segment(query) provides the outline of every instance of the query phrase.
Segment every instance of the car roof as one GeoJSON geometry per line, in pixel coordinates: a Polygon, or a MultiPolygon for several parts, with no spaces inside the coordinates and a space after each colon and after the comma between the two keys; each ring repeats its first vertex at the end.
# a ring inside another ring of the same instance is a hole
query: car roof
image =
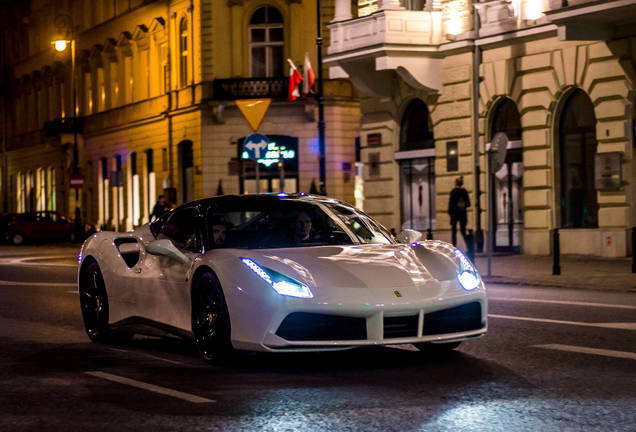
{"type": "Polygon", "coordinates": [[[244,201],[249,202],[260,201],[264,202],[285,201],[293,201],[311,203],[315,202],[337,204],[354,208],[351,205],[333,198],[324,196],[301,193],[297,194],[275,193],[264,193],[262,194],[228,195],[215,196],[194,201],[184,204],[176,208],[177,209],[199,206],[203,207],[207,207],[215,202],[228,200],[235,201],[244,201]]]}

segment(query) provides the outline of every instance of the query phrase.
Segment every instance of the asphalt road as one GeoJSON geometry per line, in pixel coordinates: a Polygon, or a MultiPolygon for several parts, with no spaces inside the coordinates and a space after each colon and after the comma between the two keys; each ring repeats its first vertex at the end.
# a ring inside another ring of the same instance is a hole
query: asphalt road
{"type": "Polygon", "coordinates": [[[83,331],[78,297],[74,290],[75,268],[69,253],[42,247],[0,250],[0,431],[36,430],[175,430],[368,431],[454,430],[463,431],[520,431],[527,430],[636,431],[636,293],[501,286],[489,286],[489,332],[484,338],[463,343],[458,350],[446,356],[430,358],[409,345],[316,354],[244,354],[228,366],[210,366],[200,361],[191,343],[177,339],[137,337],[122,345],[91,344],[83,331]]]}

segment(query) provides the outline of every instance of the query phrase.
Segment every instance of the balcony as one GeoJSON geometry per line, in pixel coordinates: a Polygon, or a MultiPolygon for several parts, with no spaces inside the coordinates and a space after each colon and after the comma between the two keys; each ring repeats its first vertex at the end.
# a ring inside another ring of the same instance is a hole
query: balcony
{"type": "Polygon", "coordinates": [[[213,82],[213,100],[227,100],[259,98],[287,99],[288,78],[281,77],[275,78],[247,78],[225,79],[215,79],[213,82]]]}
{"type": "Polygon", "coordinates": [[[564,40],[608,40],[621,33],[621,27],[630,31],[636,23],[636,0],[609,0],[605,1],[593,0],[549,0],[550,9],[545,13],[549,21],[557,25],[559,39],[564,40]]]}
{"type": "Polygon", "coordinates": [[[50,136],[64,134],[72,134],[75,132],[79,134],[83,132],[83,117],[78,117],[76,118],[58,118],[44,123],[44,133],[46,137],[50,136]]]}
{"type": "Polygon", "coordinates": [[[404,10],[380,10],[367,16],[331,22],[328,26],[331,37],[331,44],[328,48],[325,62],[330,68],[331,76],[335,77],[338,72],[343,76],[348,76],[359,89],[366,93],[381,97],[390,96],[392,77],[394,72],[415,89],[436,92],[441,89],[442,58],[439,54],[439,45],[445,41],[442,11],[404,10]]]}

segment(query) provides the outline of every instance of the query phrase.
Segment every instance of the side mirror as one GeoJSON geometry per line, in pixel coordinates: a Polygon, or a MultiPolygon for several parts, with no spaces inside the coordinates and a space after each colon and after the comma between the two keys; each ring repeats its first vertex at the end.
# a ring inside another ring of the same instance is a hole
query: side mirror
{"type": "Polygon", "coordinates": [[[421,232],[410,229],[405,229],[400,232],[400,233],[397,238],[398,241],[402,243],[411,243],[419,241],[422,237],[422,233],[421,232]]]}
{"type": "Polygon", "coordinates": [[[177,248],[174,245],[171,240],[167,239],[160,239],[162,240],[157,240],[150,243],[145,247],[149,254],[156,255],[165,256],[173,259],[183,264],[190,262],[190,259],[177,248]]]}

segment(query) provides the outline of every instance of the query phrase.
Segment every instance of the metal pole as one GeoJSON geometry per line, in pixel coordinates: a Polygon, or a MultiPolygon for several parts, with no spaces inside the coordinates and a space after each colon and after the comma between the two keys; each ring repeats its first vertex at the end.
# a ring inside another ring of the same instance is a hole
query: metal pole
{"type": "Polygon", "coordinates": [[[636,253],[635,249],[636,245],[636,227],[633,227],[632,230],[632,273],[636,273],[636,253]]]}
{"type": "Polygon", "coordinates": [[[282,155],[282,153],[279,148],[279,164],[278,162],[279,168],[279,172],[280,176],[279,181],[279,192],[284,192],[285,177],[284,170],[284,161],[282,155]]]}
{"type": "Polygon", "coordinates": [[[479,71],[481,60],[481,53],[477,41],[479,37],[479,15],[475,6],[474,11],[474,47],[473,70],[473,117],[474,155],[475,197],[475,224],[476,230],[475,234],[476,238],[477,252],[483,252],[483,246],[484,236],[481,224],[481,215],[482,211],[481,206],[480,165],[479,138],[479,84],[480,82],[479,71]]]}
{"type": "Polygon", "coordinates": [[[256,168],[255,166],[256,174],[256,193],[259,194],[260,192],[260,178],[259,163],[257,159],[256,161],[256,168]]]}
{"type": "Polygon", "coordinates": [[[326,195],[326,179],[325,156],[325,130],[324,111],[323,88],[323,81],[322,72],[323,68],[322,59],[322,46],[323,40],[321,36],[321,11],[320,0],[316,0],[317,10],[317,36],[316,40],[318,63],[318,93],[317,93],[319,117],[318,124],[319,146],[319,179],[320,183],[319,188],[319,193],[322,195],[326,195]]]}
{"type": "Polygon", "coordinates": [[[560,258],[560,243],[558,227],[553,230],[553,266],[552,275],[561,275],[560,258]]]}
{"type": "Polygon", "coordinates": [[[492,275],[491,266],[492,268],[492,258],[494,242],[494,235],[493,220],[494,212],[493,197],[492,197],[494,189],[493,181],[494,175],[491,171],[492,161],[492,153],[488,151],[488,165],[487,170],[488,186],[487,195],[489,199],[488,202],[488,230],[487,253],[488,258],[487,273],[488,277],[492,275]]]}
{"type": "MultiPolygon", "coordinates": [[[[72,29],[71,48],[71,63],[72,61],[71,69],[72,103],[72,108],[73,112],[72,117],[73,137],[73,165],[72,172],[74,175],[79,173],[78,159],[79,155],[78,147],[77,124],[78,117],[77,114],[77,87],[75,74],[76,52],[76,42],[74,33],[74,29],[72,29]]],[[[79,188],[75,187],[75,227],[76,235],[79,237],[81,226],[79,195],[79,188]]]]}
{"type": "Polygon", "coordinates": [[[429,157],[427,160],[428,164],[428,199],[429,221],[429,226],[427,231],[426,240],[433,240],[432,227],[432,223],[433,213],[432,204],[433,200],[432,195],[433,172],[433,158],[429,157]]]}

